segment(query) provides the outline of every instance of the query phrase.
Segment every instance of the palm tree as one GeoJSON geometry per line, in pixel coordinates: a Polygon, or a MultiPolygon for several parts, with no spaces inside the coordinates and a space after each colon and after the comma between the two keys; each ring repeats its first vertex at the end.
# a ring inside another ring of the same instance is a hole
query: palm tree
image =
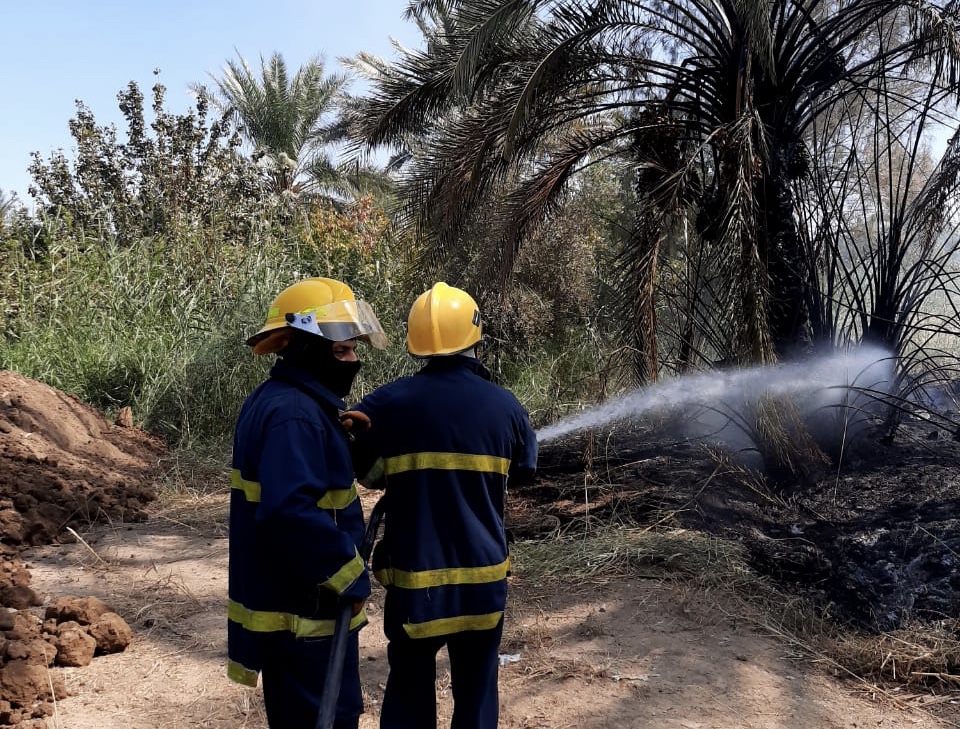
{"type": "Polygon", "coordinates": [[[213,99],[223,113],[233,116],[253,150],[254,159],[266,169],[275,192],[303,192],[339,196],[383,183],[381,177],[363,165],[337,163],[334,151],[345,140],[345,128],[339,116],[339,106],[344,96],[349,77],[343,74],[326,75],[323,61],[314,56],[291,77],[283,57],[275,52],[268,60],[260,59],[260,72],[255,72],[244,59],[229,60],[221,78],[213,77],[220,96],[213,99]]]}
{"type": "MultiPolygon", "coordinates": [[[[409,10],[421,19],[432,13],[444,19],[431,53],[408,51],[394,65],[370,60],[375,91],[354,123],[368,146],[398,144],[413,131],[422,139],[402,187],[404,220],[442,256],[492,198],[500,198],[493,242],[501,258],[503,280],[507,280],[518,244],[553,211],[570,183],[587,166],[608,158],[624,159],[634,168],[638,200],[620,258],[622,338],[639,352],[634,371],[640,381],[656,377],[658,370],[657,273],[665,245],[683,237],[706,266],[687,308],[688,349],[706,338],[712,351],[703,357],[764,363],[788,355],[808,335],[819,273],[798,230],[797,197],[804,181],[830,172],[807,152],[816,136],[842,132],[821,122],[853,101],[872,105],[875,124],[885,125],[890,96],[876,80],[909,76],[934,92],[919,95],[917,104],[936,104],[955,91],[960,52],[957,8],[932,0],[592,0],[419,0],[409,10]],[[891,27],[909,30],[898,35],[880,34],[891,27]]],[[[901,113],[916,111],[908,99],[897,97],[901,113]]]]}

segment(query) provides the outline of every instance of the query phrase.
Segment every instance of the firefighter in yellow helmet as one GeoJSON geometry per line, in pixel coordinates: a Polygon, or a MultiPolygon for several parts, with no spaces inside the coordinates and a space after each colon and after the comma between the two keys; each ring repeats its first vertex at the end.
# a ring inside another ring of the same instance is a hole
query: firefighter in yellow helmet
{"type": "Polygon", "coordinates": [[[356,492],[347,437],[338,418],[360,365],[355,348],[360,341],[382,349],[387,340],[372,309],[339,280],[309,277],[285,289],[274,299],[263,327],[247,340],[256,355],[277,354],[268,378],[244,402],[235,427],[231,483],[228,630],[228,677],[240,683],[254,687],[261,676],[267,719],[271,729],[297,729],[316,726],[337,609],[346,602],[354,606],[334,726],[338,729],[356,729],[363,706],[359,679],[357,631],[367,622],[362,606],[371,589],[366,565],[357,552],[364,530],[362,509],[356,492]]]}
{"type": "Polygon", "coordinates": [[[384,628],[388,643],[389,672],[381,713],[381,729],[431,729],[436,726],[435,678],[437,652],[445,646],[449,654],[454,704],[452,727],[494,729],[498,720],[497,678],[509,563],[503,516],[508,479],[532,479],[536,468],[537,442],[525,410],[509,391],[490,382],[490,374],[475,355],[482,333],[479,307],[469,293],[440,282],[417,298],[408,314],[407,351],[425,363],[417,373],[378,388],[345,416],[354,423],[369,420],[370,428],[356,437],[355,462],[364,484],[384,488],[384,534],[373,555],[372,570],[386,589],[384,628]]]}

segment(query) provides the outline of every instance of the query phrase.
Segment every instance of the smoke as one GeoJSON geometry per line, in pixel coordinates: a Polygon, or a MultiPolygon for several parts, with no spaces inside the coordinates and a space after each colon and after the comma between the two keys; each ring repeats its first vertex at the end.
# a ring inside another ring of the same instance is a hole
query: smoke
{"type": "Polygon", "coordinates": [[[816,441],[839,432],[849,438],[864,428],[893,387],[895,361],[890,353],[875,347],[859,347],[797,362],[773,366],[715,371],[667,380],[634,391],[620,398],[567,417],[538,431],[538,442],[542,443],[585,429],[609,426],[618,421],[635,421],[649,414],[683,413],[688,437],[710,440],[736,451],[749,450],[753,444],[749,424],[761,405],[776,412],[779,406],[794,408],[816,441]]]}

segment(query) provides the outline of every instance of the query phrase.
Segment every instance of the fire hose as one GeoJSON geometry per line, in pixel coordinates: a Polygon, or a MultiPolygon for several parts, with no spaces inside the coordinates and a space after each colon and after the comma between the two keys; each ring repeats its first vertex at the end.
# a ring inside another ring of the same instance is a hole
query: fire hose
{"type": "MultiPolygon", "coordinates": [[[[339,696],[353,606],[352,602],[344,602],[338,608],[318,716],[316,729],[332,729],[335,718],[336,707],[339,696]]],[[[385,498],[381,497],[371,511],[358,552],[365,565],[368,563],[384,516],[385,498]]]]}

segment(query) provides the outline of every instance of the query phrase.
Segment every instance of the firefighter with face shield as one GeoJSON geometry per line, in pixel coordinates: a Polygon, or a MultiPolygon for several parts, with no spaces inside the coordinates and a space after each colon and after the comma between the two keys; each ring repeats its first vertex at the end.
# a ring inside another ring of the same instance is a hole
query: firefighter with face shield
{"type": "Polygon", "coordinates": [[[228,677],[242,684],[256,686],[260,675],[270,729],[302,729],[316,725],[336,615],[345,602],[354,606],[334,727],[356,729],[363,709],[358,666],[358,630],[367,622],[362,606],[370,591],[369,575],[357,549],[364,532],[363,512],[356,491],[347,436],[338,418],[360,365],[356,350],[359,341],[383,349],[387,340],[373,311],[344,282],[323,278],[307,278],[283,290],[273,302],[263,327],[246,341],[257,355],[278,355],[268,377],[244,402],[235,427],[231,482],[228,629],[228,677]]]}
{"type": "Polygon", "coordinates": [[[389,672],[381,713],[381,729],[433,729],[436,725],[436,657],[445,646],[449,656],[454,704],[453,729],[493,729],[498,723],[498,655],[503,626],[509,559],[504,524],[507,479],[531,480],[536,469],[537,443],[525,409],[510,392],[495,384],[475,353],[481,338],[480,311],[471,295],[439,282],[415,301],[408,317],[407,347],[410,354],[424,362],[418,373],[380,387],[344,415],[344,423],[370,423],[356,435],[355,461],[362,484],[384,488],[384,532],[371,561],[375,576],[385,587],[384,628],[388,643],[389,672]]]}

